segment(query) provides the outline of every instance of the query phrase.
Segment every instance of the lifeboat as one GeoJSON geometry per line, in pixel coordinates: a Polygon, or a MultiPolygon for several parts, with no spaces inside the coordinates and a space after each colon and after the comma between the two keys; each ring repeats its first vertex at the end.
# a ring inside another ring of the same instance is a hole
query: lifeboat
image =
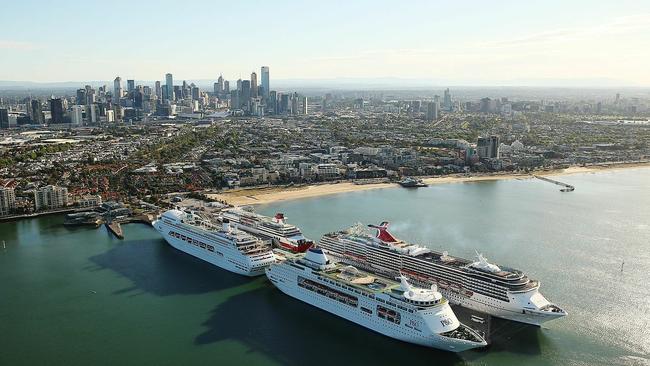
{"type": "Polygon", "coordinates": [[[453,284],[451,285],[450,286],[450,290],[454,292],[459,293],[460,291],[460,287],[458,285],[454,284],[453,284]]]}
{"type": "Polygon", "coordinates": [[[449,283],[447,281],[441,280],[439,281],[438,282],[438,286],[443,289],[445,289],[449,288],[449,283]]]}

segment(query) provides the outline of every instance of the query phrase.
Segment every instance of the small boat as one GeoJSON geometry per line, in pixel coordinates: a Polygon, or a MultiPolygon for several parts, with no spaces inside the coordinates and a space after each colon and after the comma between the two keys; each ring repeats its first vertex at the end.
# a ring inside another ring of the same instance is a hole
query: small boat
{"type": "Polygon", "coordinates": [[[407,177],[398,182],[402,187],[409,188],[427,187],[427,183],[426,185],[422,180],[423,179],[416,179],[411,177],[407,177]]]}

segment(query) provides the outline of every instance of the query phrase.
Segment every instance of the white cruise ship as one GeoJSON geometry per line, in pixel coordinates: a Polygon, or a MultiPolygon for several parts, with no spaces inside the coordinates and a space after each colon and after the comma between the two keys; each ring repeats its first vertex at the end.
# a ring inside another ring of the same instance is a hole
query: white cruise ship
{"type": "Polygon", "coordinates": [[[284,215],[280,213],[276,214],[273,218],[237,208],[225,210],[221,212],[221,217],[229,220],[233,223],[237,223],[239,228],[250,233],[272,240],[275,245],[295,253],[304,252],[313,245],[313,241],[306,238],[296,226],[287,223],[284,215]]]}
{"type": "Polygon", "coordinates": [[[382,334],[402,341],[453,352],[459,352],[487,345],[486,341],[474,330],[459,322],[447,301],[435,288],[425,289],[413,287],[401,276],[401,285],[391,280],[360,271],[354,267],[330,262],[320,248],[310,248],[305,255],[298,255],[272,265],[266,269],[267,278],[279,289],[286,294],[331,313],[382,334]]]}
{"type": "Polygon", "coordinates": [[[407,243],[395,238],[387,230],[389,223],[385,222],[378,226],[368,225],[377,230],[377,235],[373,236],[365,231],[364,227],[359,224],[347,230],[326,234],[321,238],[320,247],[339,260],[369,271],[381,273],[392,277],[401,272],[416,284],[426,286],[433,284],[437,285],[441,292],[451,303],[498,317],[529,324],[536,325],[568,315],[565,311],[545,298],[539,291],[540,281],[530,279],[521,271],[489,263],[483,256],[477,253],[478,261],[472,261],[450,256],[446,252],[438,253],[424,247],[407,243]]]}
{"type": "Polygon", "coordinates": [[[216,226],[192,212],[177,210],[168,210],[152,223],[154,228],[159,232],[170,245],[177,249],[232,272],[248,276],[256,276],[264,274],[265,267],[276,261],[271,246],[259,239],[245,232],[232,228],[226,219],[222,226],[216,226]]]}

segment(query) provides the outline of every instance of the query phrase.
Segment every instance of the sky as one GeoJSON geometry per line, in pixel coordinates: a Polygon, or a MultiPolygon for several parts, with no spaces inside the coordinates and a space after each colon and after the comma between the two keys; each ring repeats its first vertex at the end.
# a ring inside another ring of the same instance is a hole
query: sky
{"type": "Polygon", "coordinates": [[[264,64],[270,67],[272,79],[396,78],[429,80],[459,85],[534,85],[551,81],[585,80],[612,85],[650,86],[650,0],[546,0],[542,2],[501,0],[427,1],[340,0],[297,1],[141,0],[79,1],[21,0],[2,2],[0,28],[0,80],[49,82],[112,80],[118,75],[123,79],[164,80],[164,73],[171,72],[177,80],[216,79],[221,73],[227,79],[247,78],[264,64]]]}

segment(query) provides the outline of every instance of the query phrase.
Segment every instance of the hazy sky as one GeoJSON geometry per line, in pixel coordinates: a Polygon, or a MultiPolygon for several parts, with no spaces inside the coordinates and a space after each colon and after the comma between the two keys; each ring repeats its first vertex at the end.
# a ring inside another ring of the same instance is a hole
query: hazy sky
{"type": "Polygon", "coordinates": [[[465,84],[491,82],[505,84],[514,80],[563,79],[612,79],[621,84],[650,86],[650,0],[617,0],[473,1],[423,1],[337,0],[299,1],[134,0],[84,1],[6,0],[0,6],[3,16],[0,25],[0,80],[62,81],[111,80],[117,75],[138,80],[162,80],[165,72],[171,72],[179,79],[213,79],[221,73],[229,80],[247,76],[262,65],[270,66],[272,79],[294,79],[355,77],[364,78],[387,77],[453,80],[465,84]]]}

